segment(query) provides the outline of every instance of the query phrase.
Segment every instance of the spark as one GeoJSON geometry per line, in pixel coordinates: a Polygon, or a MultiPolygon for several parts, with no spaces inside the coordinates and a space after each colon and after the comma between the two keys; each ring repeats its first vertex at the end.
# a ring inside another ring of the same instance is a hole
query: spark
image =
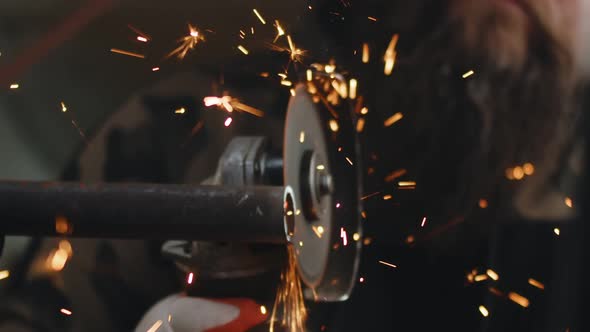
{"type": "Polygon", "coordinates": [[[491,279],[495,281],[499,280],[499,276],[495,271],[491,269],[487,269],[486,272],[486,273],[491,279]]]}
{"type": "Polygon", "coordinates": [[[395,179],[400,177],[406,174],[408,170],[404,169],[399,169],[397,170],[396,170],[387,175],[384,180],[389,183],[390,182],[394,181],[395,179]]]}
{"type": "Polygon", "coordinates": [[[271,75],[267,72],[263,72],[258,75],[264,78],[267,78],[271,75]]]}
{"type": "Polygon", "coordinates": [[[312,81],[313,79],[313,74],[312,70],[308,69],[306,72],[306,77],[307,81],[312,81]]]}
{"type": "Polygon", "coordinates": [[[170,313],[168,316],[168,322],[171,322],[172,317],[170,313]]]}
{"type": "Polygon", "coordinates": [[[252,35],[256,34],[255,33],[254,27],[250,27],[252,28],[250,30],[252,35]]]}
{"type": "Polygon", "coordinates": [[[556,235],[559,236],[560,234],[560,229],[558,228],[554,228],[554,230],[553,230],[556,235]]]}
{"type": "Polygon", "coordinates": [[[370,59],[370,52],[368,43],[363,43],[362,48],[362,63],[368,63],[370,59]]]}
{"type": "Polygon", "coordinates": [[[486,209],[488,206],[488,201],[485,199],[480,199],[478,203],[479,207],[483,209],[486,209]]]}
{"type": "Polygon", "coordinates": [[[238,45],[238,48],[243,54],[248,55],[249,53],[249,52],[246,48],[241,45],[238,45]]]}
{"type": "Polygon", "coordinates": [[[365,120],[364,118],[360,118],[357,120],[356,131],[359,133],[363,132],[365,124],[365,120]]]}
{"type": "Polygon", "coordinates": [[[525,174],[522,168],[523,167],[517,166],[512,170],[512,174],[514,178],[514,179],[519,180],[523,179],[525,174]]]}
{"type": "Polygon", "coordinates": [[[478,282],[483,281],[488,279],[488,276],[484,274],[480,275],[476,275],[474,278],[475,281],[478,282]]]}
{"type": "Polygon", "coordinates": [[[482,316],[487,317],[489,316],[489,312],[487,308],[485,306],[481,305],[479,306],[479,310],[482,315],[482,316]]]}
{"type": "Polygon", "coordinates": [[[111,48],[110,50],[111,52],[123,55],[144,59],[145,57],[144,55],[136,53],[123,50],[115,48],[111,48]]]}
{"type": "Polygon", "coordinates": [[[281,26],[279,21],[277,20],[275,20],[275,26],[277,30],[277,34],[273,42],[273,43],[277,41],[280,37],[285,35],[285,31],[284,30],[281,26]]]}
{"type": "Polygon", "coordinates": [[[360,112],[362,115],[366,115],[368,113],[368,109],[367,107],[363,107],[360,112]]]}
{"type": "Polygon", "coordinates": [[[544,284],[532,278],[529,278],[528,281],[529,284],[539,289],[544,290],[545,287],[544,284]]]}
{"type": "Polygon", "coordinates": [[[287,246],[288,254],[288,263],[285,269],[281,275],[281,282],[276,296],[271,315],[269,319],[270,323],[269,332],[275,332],[275,324],[286,328],[285,331],[305,331],[304,324],[307,317],[307,313],[303,296],[303,291],[300,278],[298,273],[297,260],[297,255],[294,246],[287,246]],[[277,311],[283,312],[281,319],[277,319],[277,311]]]}
{"type": "Polygon", "coordinates": [[[489,290],[491,293],[495,295],[500,297],[504,297],[504,295],[501,291],[496,288],[492,287],[490,287],[489,290]]]}
{"type": "Polygon", "coordinates": [[[327,74],[331,74],[335,72],[336,66],[332,64],[328,64],[326,65],[325,65],[324,69],[327,74]]]}
{"type": "Polygon", "coordinates": [[[367,215],[365,211],[362,211],[361,214],[362,218],[365,219],[367,218],[367,215]]]}
{"type": "Polygon", "coordinates": [[[508,180],[514,180],[513,172],[512,168],[507,168],[505,172],[505,175],[508,180]]]}
{"type": "Polygon", "coordinates": [[[60,311],[62,313],[65,315],[69,316],[73,314],[72,313],[70,310],[63,308],[61,308],[60,311]]]}
{"type": "Polygon", "coordinates": [[[64,235],[70,232],[70,226],[68,221],[65,217],[61,216],[57,216],[55,222],[55,227],[56,233],[63,235],[64,235]]]}
{"type": "Polygon", "coordinates": [[[145,332],[156,332],[160,327],[163,323],[162,319],[157,321],[145,332]]]}
{"type": "Polygon", "coordinates": [[[465,79],[473,75],[474,73],[474,71],[473,70],[469,70],[469,71],[463,74],[462,77],[464,79],[465,79]]]}
{"type": "Polygon", "coordinates": [[[264,112],[260,110],[245,104],[236,99],[229,96],[218,97],[214,96],[210,96],[203,99],[204,105],[207,107],[216,106],[226,110],[226,111],[231,113],[234,109],[248,113],[258,117],[264,116],[264,112]]]}
{"type": "Polygon", "coordinates": [[[397,265],[390,263],[380,260],[378,262],[381,264],[394,268],[397,268],[397,265]]]}
{"type": "Polygon", "coordinates": [[[374,192],[374,193],[361,197],[361,200],[365,200],[369,198],[380,194],[382,192],[374,192]]]}
{"type": "Polygon", "coordinates": [[[139,41],[147,43],[148,41],[148,39],[142,36],[137,36],[136,40],[137,39],[139,41]]]}
{"type": "Polygon", "coordinates": [[[282,80],[281,83],[281,85],[285,86],[290,87],[292,86],[292,82],[288,80],[282,80]]]}
{"type": "Polygon", "coordinates": [[[194,277],[194,273],[192,272],[191,271],[188,275],[187,280],[187,284],[191,285],[193,282],[194,277]]]}
{"type": "Polygon", "coordinates": [[[367,246],[371,244],[372,243],[372,239],[368,237],[363,240],[363,245],[367,246]]]}
{"type": "Polygon", "coordinates": [[[296,91],[294,89],[290,89],[290,92],[293,97],[297,96],[296,95],[296,91]]]}
{"type": "Polygon", "coordinates": [[[350,79],[349,84],[349,98],[352,99],[356,99],[357,87],[358,83],[356,79],[350,79]]]}
{"type": "Polygon", "coordinates": [[[524,297],[519,294],[513,292],[509,292],[508,294],[508,298],[514,302],[525,308],[527,308],[528,307],[530,303],[528,299],[524,297]]]}
{"type": "Polygon", "coordinates": [[[10,276],[10,272],[7,270],[4,270],[0,271],[0,280],[2,280],[8,278],[10,276]]]}
{"type": "Polygon", "coordinates": [[[574,207],[573,206],[573,202],[571,198],[570,197],[566,197],[564,200],[565,205],[570,208],[574,207]]]}
{"type": "Polygon", "coordinates": [[[46,263],[52,270],[57,271],[62,271],[65,266],[67,262],[68,256],[68,254],[66,250],[59,248],[58,249],[51,252],[46,262],[46,263]]]}
{"type": "Polygon", "coordinates": [[[299,137],[299,141],[300,143],[304,143],[305,139],[305,132],[303,131],[301,131],[299,137]]]}
{"type": "Polygon", "coordinates": [[[360,277],[359,280],[360,283],[362,283],[366,280],[362,277],[360,277]]]}
{"type": "Polygon", "coordinates": [[[388,76],[392,73],[395,63],[397,53],[396,52],[395,48],[399,37],[398,34],[394,34],[389,44],[384,56],[385,66],[384,70],[384,74],[388,76]]]}
{"type": "Polygon", "coordinates": [[[399,183],[398,181],[398,186],[401,187],[414,187],[416,186],[416,182],[412,181],[400,181],[399,183]]]}
{"type": "Polygon", "coordinates": [[[260,309],[261,314],[265,315],[267,314],[267,310],[265,306],[263,304],[262,306],[261,304],[260,309]]]}
{"type": "Polygon", "coordinates": [[[343,227],[341,227],[340,230],[340,236],[342,240],[344,246],[347,246],[348,243],[347,234],[343,227]]]}
{"type": "Polygon", "coordinates": [[[389,127],[391,126],[403,118],[403,114],[401,112],[397,112],[399,113],[396,113],[384,121],[384,125],[385,127],[389,127]]]}
{"type": "Polygon", "coordinates": [[[186,36],[178,40],[179,46],[168,54],[166,58],[176,55],[179,60],[184,59],[188,52],[194,49],[198,43],[205,40],[205,38],[203,34],[199,32],[197,28],[189,24],[188,25],[189,31],[189,35],[186,36]]]}
{"type": "Polygon", "coordinates": [[[229,117],[225,120],[224,125],[225,127],[229,127],[231,125],[232,121],[233,121],[231,117],[229,117]]]}
{"type": "Polygon", "coordinates": [[[259,12],[258,13],[257,9],[253,9],[254,14],[256,15],[261,22],[261,23],[265,25],[266,23],[266,22],[259,12]]]}
{"type": "Polygon", "coordinates": [[[531,163],[526,163],[522,166],[525,174],[526,175],[530,176],[530,175],[534,174],[535,169],[533,164],[531,163]]]}
{"type": "Polygon", "coordinates": [[[63,240],[59,242],[58,248],[65,251],[68,255],[68,257],[71,257],[73,253],[73,250],[70,242],[66,240],[63,240]]]}
{"type": "Polygon", "coordinates": [[[338,132],[339,128],[339,126],[336,120],[332,119],[330,120],[329,121],[329,126],[332,132],[338,132]]]}
{"type": "Polygon", "coordinates": [[[317,165],[316,168],[318,170],[324,170],[325,168],[325,166],[323,165],[317,165]]]}
{"type": "Polygon", "coordinates": [[[339,203],[337,203],[336,206],[336,208],[340,208],[341,204],[339,203]]]}
{"type": "Polygon", "coordinates": [[[360,237],[360,234],[356,233],[354,233],[353,236],[353,240],[355,241],[359,241],[360,237]]]}
{"type": "Polygon", "coordinates": [[[154,72],[158,71],[161,69],[158,67],[153,67],[152,70],[154,72]]]}
{"type": "Polygon", "coordinates": [[[372,21],[377,22],[377,18],[370,16],[368,16],[368,20],[372,21]]]}
{"type": "Polygon", "coordinates": [[[303,247],[303,241],[299,241],[299,243],[298,243],[300,247],[303,247]]]}
{"type": "Polygon", "coordinates": [[[312,225],[312,229],[318,238],[322,238],[322,236],[324,231],[322,226],[317,226],[319,227],[313,226],[312,225]]]}
{"type": "Polygon", "coordinates": [[[64,112],[64,114],[67,110],[67,108],[64,102],[62,100],[61,105],[62,112],[64,112]]]}
{"type": "Polygon", "coordinates": [[[138,29],[133,26],[129,24],[128,23],[128,28],[130,29],[140,36],[149,41],[150,39],[151,41],[151,37],[147,34],[138,29]]]}
{"type": "Polygon", "coordinates": [[[344,158],[346,159],[348,163],[349,163],[352,167],[353,163],[349,157],[344,158]]]}
{"type": "Polygon", "coordinates": [[[384,195],[383,198],[384,201],[390,200],[392,199],[392,195],[391,195],[387,194],[389,195],[384,195]]]}
{"type": "Polygon", "coordinates": [[[178,114],[184,114],[186,110],[184,107],[182,107],[180,108],[175,110],[175,113],[178,114]]]}
{"type": "Polygon", "coordinates": [[[421,227],[424,227],[426,223],[427,219],[427,217],[423,217],[421,224],[421,227]]]}
{"type": "Polygon", "coordinates": [[[10,85],[10,89],[17,89],[19,88],[19,84],[15,83],[14,83],[10,85]]]}

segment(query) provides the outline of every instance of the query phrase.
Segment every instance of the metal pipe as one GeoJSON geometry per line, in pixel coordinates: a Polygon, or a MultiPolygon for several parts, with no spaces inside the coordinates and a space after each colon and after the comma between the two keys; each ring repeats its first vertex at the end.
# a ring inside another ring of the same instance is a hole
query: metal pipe
{"type": "Polygon", "coordinates": [[[60,182],[30,182],[0,181],[0,235],[54,236],[63,235],[81,237],[140,238],[204,240],[211,241],[234,241],[272,243],[286,243],[284,228],[283,187],[236,187],[191,185],[145,184],[87,184],[60,182]]]}

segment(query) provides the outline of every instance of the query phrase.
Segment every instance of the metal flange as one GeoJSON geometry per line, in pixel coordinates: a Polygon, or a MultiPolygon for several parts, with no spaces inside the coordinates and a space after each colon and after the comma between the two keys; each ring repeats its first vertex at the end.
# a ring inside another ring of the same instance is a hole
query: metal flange
{"type": "Polygon", "coordinates": [[[288,107],[284,140],[284,157],[285,203],[287,210],[286,232],[289,240],[295,248],[300,276],[308,288],[306,297],[319,301],[343,301],[349,297],[356,279],[362,242],[361,211],[361,173],[358,144],[352,121],[353,114],[349,103],[344,101],[338,105],[331,105],[326,99],[312,96],[308,91],[308,87],[302,84],[297,87],[288,107]]]}

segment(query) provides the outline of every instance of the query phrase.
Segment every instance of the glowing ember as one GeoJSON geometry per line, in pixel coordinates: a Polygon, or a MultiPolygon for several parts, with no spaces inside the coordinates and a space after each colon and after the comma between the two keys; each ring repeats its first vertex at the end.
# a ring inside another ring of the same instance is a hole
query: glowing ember
{"type": "Polygon", "coordinates": [[[59,249],[63,250],[67,253],[68,257],[71,257],[73,253],[73,249],[70,242],[66,240],[61,240],[58,245],[59,249]]]}
{"type": "Polygon", "coordinates": [[[362,283],[366,280],[362,277],[360,277],[359,280],[360,283],[362,283]]]}
{"type": "Polygon", "coordinates": [[[285,31],[284,30],[281,26],[278,20],[275,20],[275,26],[277,30],[277,34],[273,42],[276,42],[280,37],[285,35],[285,31]]]}
{"type": "Polygon", "coordinates": [[[476,275],[474,278],[475,281],[478,282],[483,281],[488,279],[488,276],[484,274],[480,275],[476,275]]]}
{"type": "Polygon", "coordinates": [[[513,292],[509,292],[508,294],[508,298],[514,302],[525,308],[527,308],[528,307],[530,303],[528,299],[524,297],[519,294],[513,292]]]}
{"type": "Polygon", "coordinates": [[[325,168],[325,166],[320,164],[321,165],[317,165],[316,168],[318,170],[324,170],[325,168]]]}
{"type": "Polygon", "coordinates": [[[360,234],[356,233],[353,234],[353,239],[355,242],[360,240],[360,234]]]}
{"type": "Polygon", "coordinates": [[[10,276],[10,272],[7,270],[4,270],[0,271],[0,280],[2,280],[8,278],[10,276]]]}
{"type": "Polygon", "coordinates": [[[155,332],[160,328],[163,323],[162,319],[157,321],[145,332],[155,332]]]}
{"type": "Polygon", "coordinates": [[[379,260],[378,262],[381,264],[394,268],[397,268],[397,265],[394,265],[394,264],[379,260]]]}
{"type": "Polygon", "coordinates": [[[421,227],[424,227],[426,223],[427,219],[427,217],[423,217],[421,224],[421,227]]]}
{"type": "Polygon", "coordinates": [[[368,20],[376,22],[377,20],[375,17],[369,16],[368,15],[368,20]]]}
{"type": "Polygon", "coordinates": [[[263,304],[261,307],[260,305],[260,310],[261,314],[265,315],[267,314],[267,310],[265,306],[263,304]]]}
{"type": "Polygon", "coordinates": [[[266,22],[259,12],[258,13],[257,9],[253,9],[253,11],[254,13],[261,22],[262,24],[266,24],[266,22]]]}
{"type": "Polygon", "coordinates": [[[161,69],[158,67],[153,67],[152,70],[154,72],[158,71],[161,69]]]}
{"type": "Polygon", "coordinates": [[[348,242],[346,230],[345,232],[344,228],[340,228],[340,236],[342,240],[344,246],[347,246],[348,242]]]}
{"type": "Polygon", "coordinates": [[[485,306],[481,305],[479,306],[479,310],[482,315],[482,316],[487,317],[489,316],[489,312],[485,306]]]}
{"type": "Polygon", "coordinates": [[[62,100],[61,105],[62,112],[64,112],[64,114],[67,110],[67,108],[64,102],[62,100]]]}
{"type": "Polygon", "coordinates": [[[336,206],[336,208],[340,208],[341,204],[339,203],[337,203],[336,206]]]}
{"type": "Polygon", "coordinates": [[[383,200],[388,201],[386,200],[390,200],[392,199],[392,195],[384,195],[383,198],[383,200]]]}
{"type": "Polygon", "coordinates": [[[362,50],[362,63],[368,63],[370,59],[370,52],[368,43],[363,43],[362,50]]]}
{"type": "Polygon", "coordinates": [[[281,85],[288,86],[286,87],[290,87],[292,86],[292,82],[288,80],[282,80],[281,83],[281,85]]]}
{"type": "Polygon", "coordinates": [[[143,42],[148,42],[148,39],[142,36],[137,36],[137,40],[143,42]]]}
{"type": "Polygon", "coordinates": [[[463,74],[462,77],[464,79],[465,79],[473,75],[474,73],[474,71],[473,70],[469,70],[469,71],[463,74]]]}
{"type": "Polygon", "coordinates": [[[307,81],[312,81],[313,77],[313,73],[312,70],[308,69],[306,72],[306,77],[307,81]]]}
{"type": "Polygon", "coordinates": [[[330,120],[329,121],[329,126],[331,131],[334,132],[338,132],[339,128],[338,122],[336,120],[332,119],[330,120]]]}
{"type": "Polygon", "coordinates": [[[66,250],[59,248],[59,249],[52,251],[49,256],[46,262],[46,264],[51,270],[56,271],[62,271],[65,266],[67,262],[68,258],[68,253],[66,250]]]}
{"type": "Polygon", "coordinates": [[[184,59],[188,52],[194,49],[198,43],[205,40],[204,35],[197,30],[197,28],[189,24],[188,26],[189,30],[189,35],[186,36],[178,40],[180,45],[175,49],[169,53],[166,57],[170,57],[176,55],[179,60],[184,59]]]}
{"type": "Polygon", "coordinates": [[[188,275],[187,280],[187,284],[191,285],[193,282],[194,277],[194,273],[192,272],[191,271],[188,275]]]}
{"type": "Polygon", "coordinates": [[[487,268],[486,273],[491,279],[495,281],[499,280],[499,275],[494,271],[490,269],[488,269],[487,268]]]}
{"type": "Polygon", "coordinates": [[[357,121],[356,127],[356,131],[359,133],[363,132],[365,124],[365,119],[363,118],[359,118],[357,121]]]}
{"type": "Polygon", "coordinates": [[[349,163],[352,167],[353,163],[349,157],[344,158],[346,159],[348,163],[349,163]]]}
{"type": "Polygon", "coordinates": [[[368,113],[368,109],[367,107],[363,107],[360,112],[362,115],[366,115],[368,113]]]}
{"type": "Polygon", "coordinates": [[[318,238],[322,238],[322,236],[324,232],[324,228],[321,226],[312,226],[312,229],[318,238]]]}
{"type": "Polygon", "coordinates": [[[488,201],[485,199],[480,199],[478,204],[480,208],[484,209],[488,207],[488,201]]]}
{"type": "Polygon", "coordinates": [[[55,222],[55,227],[56,233],[63,235],[68,234],[71,230],[70,231],[70,226],[68,221],[66,218],[62,216],[57,216],[55,222]]]}
{"type": "Polygon", "coordinates": [[[231,125],[232,121],[233,121],[231,117],[229,117],[225,120],[224,125],[225,127],[229,127],[231,125]]]}
{"type": "Polygon", "coordinates": [[[532,278],[529,278],[528,281],[529,284],[539,289],[544,290],[545,288],[544,284],[539,281],[536,280],[532,278]]]}
{"type": "Polygon", "coordinates": [[[109,50],[113,53],[115,53],[128,56],[133,57],[144,59],[145,57],[144,55],[136,53],[123,50],[114,48],[113,48],[109,50]]]}
{"type": "Polygon", "coordinates": [[[407,170],[405,169],[398,169],[388,174],[384,179],[385,182],[391,182],[407,173],[407,170]]]}
{"type": "Polygon", "coordinates": [[[399,112],[397,113],[396,113],[384,121],[384,125],[385,127],[389,127],[391,126],[403,118],[403,114],[399,112]]]}
{"type": "Polygon", "coordinates": [[[512,175],[514,179],[519,180],[523,179],[525,174],[522,168],[523,167],[517,166],[512,169],[512,175]]]}
{"type": "Polygon", "coordinates": [[[571,198],[570,197],[566,197],[564,200],[565,205],[570,208],[574,207],[573,206],[573,202],[571,198]]]}
{"type": "Polygon", "coordinates": [[[59,310],[61,311],[60,312],[65,315],[69,315],[68,316],[72,315],[72,312],[70,310],[63,308],[59,310]]]}
{"type": "Polygon", "coordinates": [[[13,83],[15,84],[11,84],[10,87],[10,89],[17,89],[19,88],[19,84],[13,83]]]}
{"type": "Polygon", "coordinates": [[[358,83],[356,79],[350,79],[349,84],[349,98],[352,99],[356,99],[357,87],[358,83]]]}
{"type": "Polygon", "coordinates": [[[238,48],[243,54],[248,55],[249,53],[249,52],[244,46],[240,45],[238,45],[238,48]]]}
{"type": "Polygon", "coordinates": [[[301,131],[299,137],[299,141],[300,143],[304,143],[305,139],[305,132],[303,131],[301,131]]]}
{"type": "Polygon", "coordinates": [[[400,181],[399,183],[398,181],[398,186],[401,187],[412,187],[416,186],[416,182],[412,181],[400,181]]]}
{"type": "Polygon", "coordinates": [[[384,58],[385,63],[384,74],[388,76],[392,73],[394,67],[397,54],[395,50],[399,35],[395,34],[392,38],[385,53],[384,58]]]}
{"type": "Polygon", "coordinates": [[[525,163],[522,167],[525,174],[525,175],[529,176],[533,174],[534,174],[535,169],[533,164],[529,163],[525,163]]]}
{"type": "Polygon", "coordinates": [[[558,228],[554,228],[554,230],[553,230],[556,235],[559,236],[560,234],[560,229],[558,228]]]}
{"type": "Polygon", "coordinates": [[[242,103],[238,100],[228,96],[218,97],[210,96],[203,99],[204,104],[206,107],[217,106],[231,113],[234,109],[252,114],[252,115],[260,117],[264,116],[264,112],[248,105],[242,103]]]}
{"type": "Polygon", "coordinates": [[[186,111],[187,110],[183,107],[180,108],[175,110],[175,113],[178,114],[184,114],[186,111]]]}

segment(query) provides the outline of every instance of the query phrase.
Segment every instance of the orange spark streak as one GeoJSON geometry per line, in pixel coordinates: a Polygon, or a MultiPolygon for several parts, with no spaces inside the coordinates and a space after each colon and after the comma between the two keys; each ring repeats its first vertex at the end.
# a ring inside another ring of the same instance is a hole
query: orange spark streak
{"type": "Polygon", "coordinates": [[[110,49],[111,52],[123,55],[144,59],[145,57],[144,55],[127,51],[119,49],[113,48],[110,49]]]}
{"type": "Polygon", "coordinates": [[[394,268],[397,268],[397,265],[383,261],[379,260],[378,262],[381,264],[394,268]]]}

